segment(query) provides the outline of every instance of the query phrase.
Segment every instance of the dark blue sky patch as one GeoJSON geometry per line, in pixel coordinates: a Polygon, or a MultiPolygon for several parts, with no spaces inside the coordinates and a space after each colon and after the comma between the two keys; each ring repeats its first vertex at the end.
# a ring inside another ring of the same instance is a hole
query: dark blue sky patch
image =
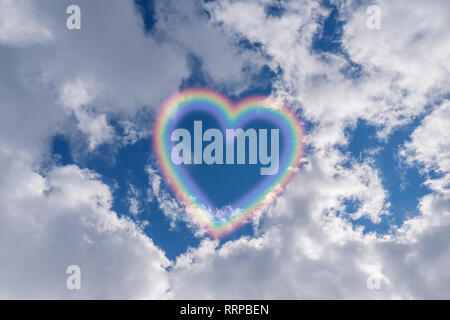
{"type": "Polygon", "coordinates": [[[190,70],[190,73],[188,77],[183,79],[179,87],[180,91],[188,88],[195,87],[206,87],[211,88],[212,81],[209,75],[204,71],[201,59],[197,56],[193,54],[189,54],[186,58],[187,60],[188,66],[190,70]]]}
{"type": "Polygon", "coordinates": [[[144,29],[145,33],[150,33],[153,29],[156,23],[156,17],[154,5],[154,1],[152,0],[134,0],[134,3],[137,10],[141,16],[142,20],[144,24],[144,29]]]}
{"type": "Polygon", "coordinates": [[[343,29],[344,22],[339,19],[339,11],[336,6],[332,5],[327,1],[323,2],[323,4],[326,7],[331,10],[329,16],[325,19],[323,23],[323,27],[314,35],[313,40],[312,47],[313,51],[319,52],[323,52],[342,53],[343,51],[341,44],[341,40],[343,29]]]}
{"type": "Polygon", "coordinates": [[[343,204],[345,208],[344,212],[348,214],[353,214],[357,212],[361,205],[361,204],[360,200],[356,199],[345,199],[343,202],[343,204]]]}
{"type": "Polygon", "coordinates": [[[278,18],[282,17],[285,12],[285,9],[282,4],[282,1],[278,0],[275,0],[270,4],[265,7],[265,12],[267,17],[274,17],[278,18]]]}
{"type": "Polygon", "coordinates": [[[363,74],[363,70],[362,66],[352,61],[347,51],[342,46],[342,42],[343,26],[345,25],[345,21],[341,19],[339,11],[337,7],[327,0],[322,2],[323,6],[330,10],[330,13],[327,18],[323,21],[323,25],[314,36],[311,49],[314,52],[318,54],[324,54],[329,53],[342,56],[347,61],[347,65],[342,68],[341,71],[347,78],[352,79],[358,78],[363,74]]]}
{"type": "Polygon", "coordinates": [[[345,130],[345,135],[348,140],[348,145],[340,148],[342,152],[349,152],[353,160],[354,159],[361,160],[364,155],[371,150],[380,145],[380,141],[377,137],[377,128],[369,124],[363,120],[359,120],[354,128],[348,126],[345,130]]]}
{"type": "Polygon", "coordinates": [[[344,52],[342,55],[346,58],[347,62],[347,65],[343,66],[340,70],[343,75],[348,79],[356,79],[360,78],[363,74],[364,70],[362,66],[358,64],[351,60],[347,52],[344,52]]]}
{"type": "Polygon", "coordinates": [[[242,49],[248,50],[256,52],[260,52],[262,49],[262,44],[259,42],[251,42],[246,38],[240,38],[237,42],[237,46],[242,49]]]}
{"type": "Polygon", "coordinates": [[[273,84],[275,80],[279,77],[281,73],[281,69],[278,69],[277,72],[273,71],[269,66],[265,65],[259,70],[259,73],[252,73],[250,84],[247,89],[237,96],[231,96],[232,99],[237,101],[249,96],[262,95],[267,96],[271,94],[273,89],[273,84]]]}
{"type": "Polygon", "coordinates": [[[72,157],[70,148],[68,143],[66,139],[63,135],[57,135],[53,137],[51,144],[52,156],[56,159],[56,163],[59,165],[63,166],[71,164],[74,164],[74,161],[72,157]]]}

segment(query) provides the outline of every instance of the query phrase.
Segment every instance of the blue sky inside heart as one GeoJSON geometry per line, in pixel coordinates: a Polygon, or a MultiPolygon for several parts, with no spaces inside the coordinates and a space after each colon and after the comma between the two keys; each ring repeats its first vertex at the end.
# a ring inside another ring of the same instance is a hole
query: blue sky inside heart
{"type": "MultiPolygon", "coordinates": [[[[120,216],[125,215],[138,222],[149,222],[143,228],[159,247],[163,249],[169,259],[173,259],[190,247],[196,247],[201,241],[183,221],[178,221],[174,229],[170,229],[170,220],[166,217],[156,201],[149,201],[147,195],[149,184],[149,178],[145,168],[149,164],[156,168],[150,140],[145,137],[135,143],[122,146],[101,145],[95,153],[83,152],[79,153],[69,137],[63,136],[55,136],[52,142],[52,154],[61,166],[74,163],[83,168],[88,168],[100,174],[103,182],[110,186],[114,196],[113,209],[120,216]],[[135,191],[134,196],[139,202],[140,213],[136,215],[130,214],[130,191],[133,187],[135,191]]],[[[350,161],[363,161],[371,157],[382,178],[383,185],[389,194],[392,215],[383,218],[381,224],[375,224],[364,218],[351,222],[365,227],[367,231],[388,232],[391,226],[401,224],[405,217],[417,214],[417,199],[429,191],[422,185],[424,179],[415,168],[408,168],[402,165],[397,156],[399,147],[406,141],[414,128],[419,124],[421,119],[417,119],[412,124],[397,130],[390,136],[387,142],[378,140],[375,133],[376,128],[361,120],[355,128],[347,128],[348,145],[340,147],[341,152],[349,153],[350,161]],[[380,150],[374,155],[370,152],[374,150],[380,150]]],[[[263,66],[258,72],[252,74],[249,86],[238,96],[231,94],[225,85],[213,82],[202,66],[202,59],[190,53],[186,58],[190,67],[190,75],[181,82],[180,89],[192,87],[207,87],[221,92],[236,101],[244,97],[255,95],[267,95],[271,93],[273,82],[283,73],[282,69],[273,70],[267,66],[263,66]]],[[[339,20],[338,12],[327,0],[322,3],[331,10],[331,15],[323,22],[323,28],[316,35],[311,49],[319,55],[325,52],[332,52],[341,55],[347,59],[349,67],[343,71],[348,77],[357,78],[361,72],[361,67],[349,60],[347,55],[340,45],[340,39],[342,32],[342,24],[339,20]]],[[[146,34],[150,37],[156,21],[152,0],[135,0],[137,10],[141,13],[146,34]]],[[[215,183],[215,175],[224,173],[219,170],[215,173],[209,172],[199,176],[210,188],[217,187],[217,195],[223,199],[234,196],[235,186],[215,183]]],[[[253,236],[253,230],[251,224],[247,224],[223,239],[221,243],[246,235],[253,236]]],[[[267,15],[274,18],[284,14],[285,10],[280,1],[275,1],[266,10],[267,15]]],[[[346,210],[340,214],[350,219],[349,214],[357,210],[359,202],[347,198],[344,202],[346,210]]],[[[244,50],[261,50],[261,45],[244,38],[238,41],[238,45],[244,50]]],[[[111,117],[110,122],[120,137],[124,129],[111,117]]],[[[242,181],[242,172],[237,171],[232,174],[237,182],[242,181]]],[[[306,133],[314,128],[314,124],[305,120],[306,133]]],[[[245,180],[250,184],[257,178],[250,178],[245,180]]],[[[149,119],[154,115],[148,114],[149,119]]]]}
{"type": "MultiPolygon", "coordinates": [[[[249,153],[250,147],[248,138],[245,142],[245,163],[232,165],[226,164],[227,150],[225,146],[226,136],[223,134],[222,139],[222,158],[223,164],[219,165],[210,165],[205,163],[194,165],[190,164],[186,165],[182,164],[177,167],[192,178],[193,184],[200,187],[201,192],[206,199],[204,203],[211,207],[212,211],[220,210],[239,209],[235,205],[237,201],[243,197],[257,185],[268,180],[274,180],[278,175],[282,173],[282,169],[278,170],[278,174],[267,176],[261,175],[261,168],[268,167],[272,164],[261,165],[257,150],[256,157],[257,164],[249,164],[250,157],[249,153]]],[[[203,111],[196,110],[176,120],[174,128],[183,128],[188,130],[191,135],[191,150],[195,142],[193,141],[202,137],[196,137],[194,133],[194,121],[201,121],[203,134],[208,129],[218,129],[224,133],[226,128],[234,129],[231,123],[222,128],[218,118],[209,113],[203,111]]],[[[284,143],[287,139],[283,136],[284,132],[280,132],[279,141],[279,151],[275,156],[272,152],[271,129],[277,129],[276,125],[269,121],[258,119],[253,119],[242,127],[243,130],[254,129],[258,135],[259,129],[264,129],[268,131],[267,142],[267,154],[272,158],[271,162],[276,162],[283,167],[282,158],[286,150],[284,143]]],[[[236,160],[238,153],[237,142],[234,146],[234,155],[236,160]]],[[[210,142],[203,142],[204,149],[210,142]]],[[[178,145],[178,142],[172,142],[172,146],[178,145]]]]}

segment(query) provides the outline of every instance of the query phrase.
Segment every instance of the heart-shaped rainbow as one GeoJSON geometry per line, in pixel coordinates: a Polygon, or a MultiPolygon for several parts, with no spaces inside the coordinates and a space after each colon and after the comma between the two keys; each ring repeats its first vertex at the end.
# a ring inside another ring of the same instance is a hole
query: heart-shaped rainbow
{"type": "Polygon", "coordinates": [[[166,181],[175,193],[195,222],[205,229],[208,234],[214,238],[218,238],[228,234],[256,215],[260,214],[268,206],[280,195],[299,168],[304,149],[304,132],[302,124],[296,114],[285,105],[271,98],[260,96],[247,98],[236,104],[231,103],[227,98],[216,92],[206,89],[188,89],[173,95],[162,107],[157,117],[153,135],[153,144],[159,166],[166,181]],[[258,120],[258,115],[263,111],[275,119],[282,135],[289,138],[287,149],[284,153],[283,159],[280,163],[279,171],[274,178],[255,186],[254,190],[250,190],[241,206],[231,214],[225,217],[217,218],[199,197],[199,193],[194,191],[186,176],[179,167],[172,163],[170,153],[170,124],[176,114],[188,106],[196,103],[208,106],[208,113],[218,117],[225,118],[228,124],[236,123],[238,119],[245,117],[252,117],[258,120]]]}

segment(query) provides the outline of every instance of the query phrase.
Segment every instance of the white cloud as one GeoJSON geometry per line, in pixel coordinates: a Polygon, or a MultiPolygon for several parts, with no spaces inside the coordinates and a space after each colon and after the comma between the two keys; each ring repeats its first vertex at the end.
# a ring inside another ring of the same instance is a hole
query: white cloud
{"type": "MultiPolygon", "coordinates": [[[[377,237],[373,234],[363,235],[361,229],[355,230],[350,222],[337,217],[334,213],[341,205],[341,199],[354,194],[363,194],[367,181],[377,179],[374,171],[366,167],[345,168],[338,166],[340,174],[336,174],[327,168],[327,162],[324,158],[311,157],[302,172],[289,186],[285,194],[260,222],[259,236],[253,239],[245,238],[227,242],[221,248],[215,241],[205,240],[199,248],[193,249],[178,258],[170,274],[172,286],[171,296],[178,298],[196,298],[207,297],[220,299],[233,298],[259,299],[326,298],[363,298],[392,297],[396,295],[384,280],[384,291],[380,292],[368,290],[366,284],[370,267],[381,263],[376,256],[377,237]]],[[[377,202],[374,208],[369,195],[377,195],[377,187],[367,190],[367,196],[361,196],[362,208],[370,208],[375,216],[380,213],[377,202]]],[[[380,272],[389,280],[382,264],[380,272]]],[[[384,196],[384,191],[381,187],[380,192],[384,196]]]]}
{"type": "Polygon", "coordinates": [[[414,163],[422,164],[427,171],[431,170],[435,170],[441,173],[446,173],[450,172],[450,133],[448,129],[450,126],[450,102],[447,101],[441,105],[436,107],[430,114],[425,117],[421,125],[415,130],[411,136],[411,141],[405,144],[405,148],[400,152],[411,165],[414,163]]]}
{"type": "Polygon", "coordinates": [[[129,144],[133,144],[145,137],[148,136],[149,133],[144,130],[146,129],[142,129],[137,126],[134,122],[127,120],[123,120],[121,123],[121,127],[123,128],[124,132],[122,138],[122,143],[125,145],[129,144]]]}
{"type": "Polygon", "coordinates": [[[53,35],[46,22],[46,16],[36,14],[35,3],[24,0],[0,0],[0,43],[22,47],[29,45],[40,44],[47,43],[53,39],[53,35]]]}
{"type": "Polygon", "coordinates": [[[147,190],[147,197],[149,201],[157,201],[159,207],[170,222],[170,228],[174,230],[177,226],[177,223],[181,221],[186,223],[187,227],[193,231],[195,235],[199,237],[205,235],[205,231],[198,227],[193,221],[193,220],[176,198],[175,198],[169,193],[168,186],[162,186],[162,179],[157,170],[150,165],[147,165],[146,170],[149,177],[149,183],[150,187],[147,190]]]}
{"type": "Polygon", "coordinates": [[[420,207],[422,215],[406,221],[403,227],[386,236],[378,236],[372,233],[364,235],[350,223],[329,213],[329,207],[338,202],[332,190],[333,180],[320,175],[320,165],[314,161],[310,164],[315,170],[306,169],[290,186],[284,197],[280,198],[262,222],[258,237],[230,241],[219,247],[217,242],[205,240],[199,248],[189,250],[186,254],[179,256],[170,274],[171,282],[171,297],[182,298],[199,298],[204,297],[221,299],[232,298],[254,299],[351,298],[357,299],[438,298],[450,298],[450,290],[445,284],[448,280],[446,269],[448,262],[449,206],[448,195],[431,195],[423,198],[420,207]],[[373,276],[380,277],[380,290],[370,290],[367,286],[368,279],[373,276]]]}
{"type": "Polygon", "coordinates": [[[435,95],[442,92],[442,85],[449,82],[450,62],[449,47],[450,37],[446,31],[450,26],[448,19],[448,14],[450,6],[447,1],[434,0],[426,2],[414,0],[407,3],[380,0],[369,2],[380,7],[382,14],[381,18],[382,24],[381,30],[368,30],[365,23],[367,16],[365,9],[368,7],[363,4],[357,7],[353,6],[350,20],[345,24],[343,42],[351,57],[355,62],[363,64],[367,69],[374,71],[378,69],[384,72],[392,74],[393,80],[402,88],[406,89],[408,93],[405,99],[408,109],[412,111],[423,106],[425,101],[425,94],[435,95]],[[430,92],[433,88],[437,92],[430,92]]]}
{"type": "Polygon", "coordinates": [[[135,215],[139,214],[140,211],[141,213],[140,207],[140,203],[139,199],[140,193],[139,191],[134,185],[130,184],[128,194],[129,194],[128,198],[129,204],[129,212],[135,215]]]}
{"type": "Polygon", "coordinates": [[[137,111],[146,106],[156,107],[177,90],[181,80],[188,75],[185,52],[167,43],[160,43],[151,37],[145,36],[140,19],[132,1],[79,1],[83,21],[81,30],[68,30],[65,23],[67,7],[71,1],[38,1],[40,2],[0,1],[0,11],[6,15],[1,25],[20,24],[26,26],[28,22],[34,24],[28,28],[35,30],[48,30],[53,39],[40,46],[36,41],[31,41],[28,29],[14,28],[14,33],[4,28],[0,30],[19,43],[3,42],[0,56],[2,67],[0,93],[2,98],[0,139],[9,144],[35,150],[35,155],[40,156],[47,138],[55,132],[69,133],[74,129],[71,117],[73,111],[78,121],[78,129],[86,135],[90,149],[95,149],[99,144],[113,142],[114,133],[107,121],[109,114],[115,114],[122,120],[133,119],[137,111]],[[34,26],[41,22],[46,28],[34,26]]]}
{"type": "Polygon", "coordinates": [[[134,223],[125,218],[118,218],[115,212],[111,211],[112,197],[109,188],[100,181],[98,175],[88,170],[82,170],[75,166],[56,167],[49,171],[45,177],[30,170],[28,154],[19,154],[15,151],[2,149],[0,155],[2,184],[0,194],[1,201],[0,216],[0,259],[2,263],[0,275],[0,298],[159,298],[163,297],[168,289],[167,267],[169,263],[164,254],[134,223]],[[82,290],[74,291],[66,290],[66,267],[73,264],[80,265],[82,273],[82,290]]]}
{"type": "Polygon", "coordinates": [[[90,111],[88,104],[95,98],[96,92],[96,85],[94,80],[89,77],[85,78],[79,78],[72,82],[65,84],[61,90],[60,99],[63,105],[71,110],[77,119],[78,123],[78,129],[86,135],[88,140],[88,149],[92,151],[100,144],[113,142],[114,136],[114,129],[108,124],[106,114],[94,114],[91,107],[90,111]]]}
{"type": "Polygon", "coordinates": [[[257,53],[237,47],[236,42],[240,39],[229,36],[230,34],[225,33],[208,18],[208,14],[203,6],[196,1],[174,0],[169,1],[157,1],[155,4],[157,14],[156,18],[158,22],[155,27],[163,36],[173,41],[189,52],[194,54],[201,59],[202,65],[207,74],[212,79],[207,79],[213,81],[233,92],[239,92],[245,89],[252,74],[258,71],[267,60],[257,53]],[[245,71],[242,69],[246,67],[245,71]]]}
{"type": "MultiPolygon", "coordinates": [[[[389,202],[376,170],[370,162],[343,167],[344,156],[333,146],[348,143],[343,128],[356,124],[356,119],[364,119],[379,126],[379,135],[385,137],[396,126],[410,122],[412,117],[424,111],[427,104],[435,102],[447,89],[448,69],[441,64],[448,65],[445,47],[449,42],[436,39],[448,29],[446,25],[447,3],[435,1],[427,9],[425,3],[415,3],[413,10],[406,10],[404,3],[383,1],[381,5],[384,16],[382,33],[372,35],[366,27],[364,4],[337,2],[349,19],[344,28],[344,45],[353,60],[361,64],[364,72],[359,79],[348,79],[339,71],[345,64],[341,58],[328,54],[324,58],[310,51],[311,39],[318,18],[326,13],[308,2],[299,11],[291,10],[298,2],[287,4],[287,14],[279,18],[267,18],[264,13],[264,1],[228,1],[210,4],[216,20],[223,23],[226,30],[242,33],[252,41],[259,41],[273,58],[273,63],[282,67],[284,73],[276,94],[301,107],[305,117],[318,124],[307,140],[313,148],[308,155],[308,162],[285,194],[260,222],[259,237],[230,241],[219,247],[217,242],[205,240],[199,248],[191,250],[179,257],[171,273],[172,295],[179,298],[211,297],[218,298],[449,298],[450,292],[447,283],[449,213],[448,175],[426,182],[435,192],[420,199],[419,216],[406,220],[402,226],[383,236],[373,233],[363,234],[361,229],[334,214],[343,206],[343,199],[359,199],[362,205],[353,218],[365,215],[378,222],[381,214],[388,214],[389,202]],[[368,278],[374,273],[381,278],[381,290],[368,290],[367,285],[368,278]],[[414,19],[421,11],[426,18],[414,19]],[[305,31],[301,30],[302,22],[308,25],[305,31]],[[426,52],[438,42],[437,49],[426,52]],[[276,32],[278,26],[284,26],[283,31],[276,32]],[[418,40],[412,37],[420,32],[418,40]],[[438,21],[432,20],[435,13],[438,21]]],[[[427,168],[442,168],[447,166],[448,135],[441,130],[446,127],[446,109],[442,108],[428,116],[412,136],[412,142],[405,145],[408,162],[420,162],[427,168]],[[430,149],[423,147],[428,142],[430,149]]]]}

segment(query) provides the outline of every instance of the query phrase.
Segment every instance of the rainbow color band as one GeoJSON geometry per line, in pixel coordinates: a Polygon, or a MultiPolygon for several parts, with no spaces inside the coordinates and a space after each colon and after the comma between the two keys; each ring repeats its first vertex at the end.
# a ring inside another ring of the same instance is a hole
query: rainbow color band
{"type": "Polygon", "coordinates": [[[160,169],[166,181],[177,197],[185,207],[187,212],[193,217],[195,223],[203,227],[212,238],[219,238],[225,236],[255,216],[259,214],[272,203],[282,193],[297,171],[304,153],[304,131],[303,126],[298,117],[290,108],[274,99],[262,96],[254,96],[243,100],[235,104],[219,93],[204,88],[197,88],[182,91],[172,96],[162,107],[156,119],[153,134],[153,144],[160,169]],[[219,113],[231,123],[236,119],[263,110],[270,110],[271,114],[281,122],[292,138],[292,150],[289,154],[285,171],[277,175],[275,180],[271,182],[270,186],[264,186],[254,190],[251,194],[252,199],[246,202],[245,206],[241,207],[225,220],[217,221],[201,201],[191,191],[183,176],[171,161],[168,141],[170,136],[170,119],[187,105],[193,103],[209,104],[215,108],[214,112],[219,113]]]}

